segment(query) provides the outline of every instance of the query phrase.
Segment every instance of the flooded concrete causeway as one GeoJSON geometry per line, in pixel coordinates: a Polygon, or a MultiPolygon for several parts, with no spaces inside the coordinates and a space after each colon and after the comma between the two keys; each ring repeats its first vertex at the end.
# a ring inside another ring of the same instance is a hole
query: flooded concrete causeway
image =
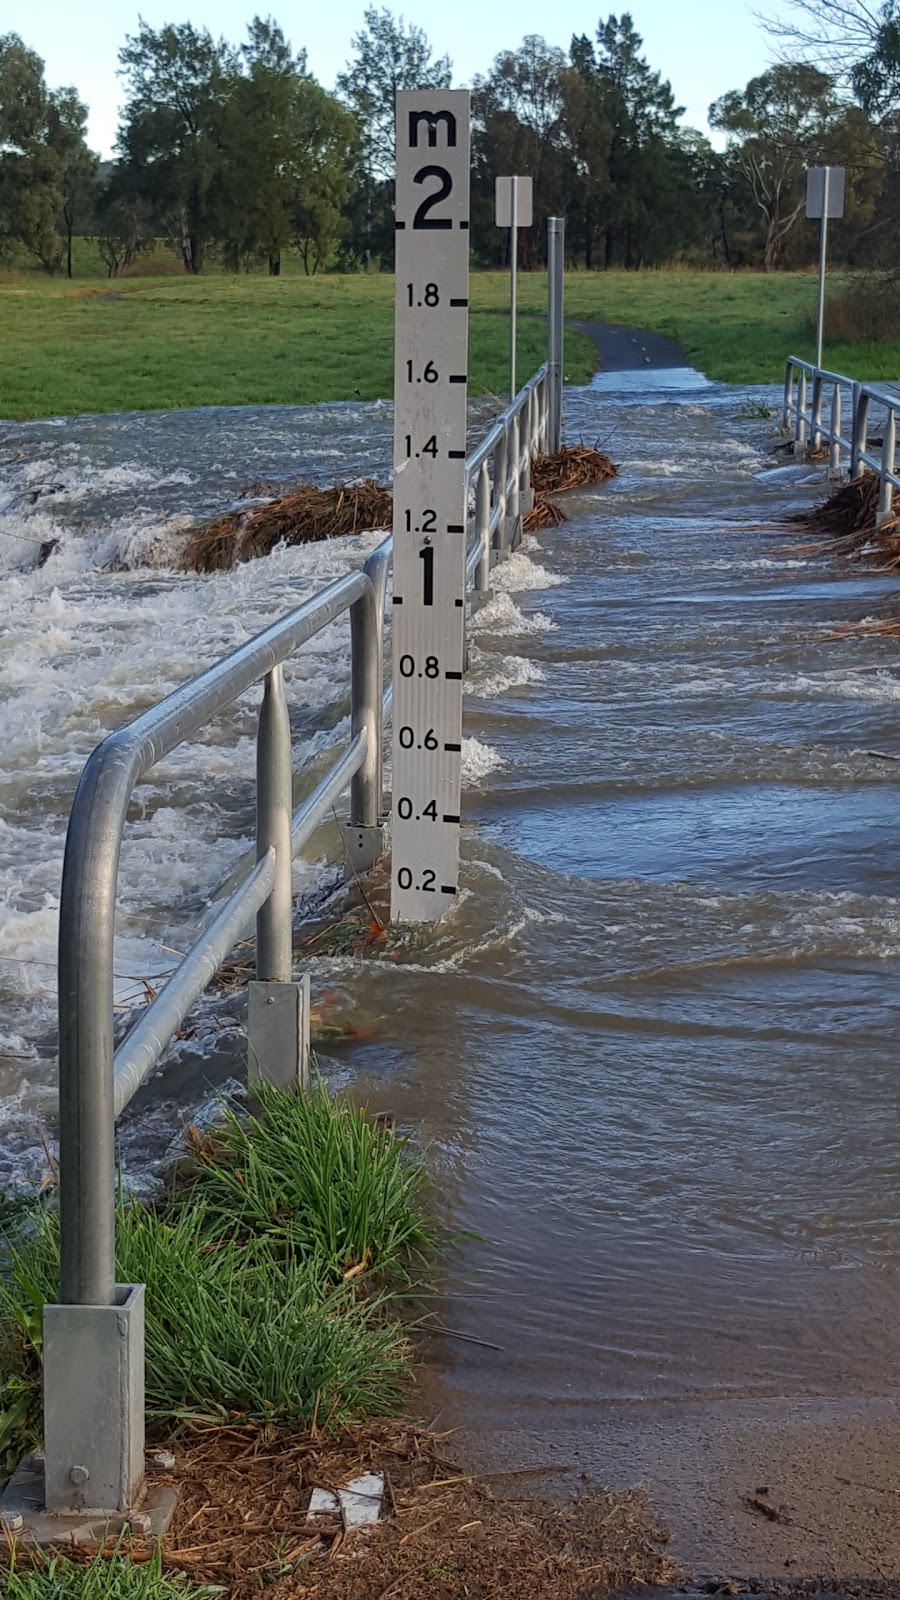
{"type": "MultiPolygon", "coordinates": [[[[900,1094],[895,1033],[900,924],[897,766],[875,754],[900,755],[900,682],[893,640],[829,641],[834,625],[894,607],[897,582],[800,559],[779,519],[823,496],[821,469],[773,465],[775,390],[728,390],[677,368],[609,375],[567,396],[566,433],[622,463],[616,481],[567,501],[568,522],[542,533],[494,575],[495,597],[476,619],[467,700],[463,899],[447,923],[398,936],[389,959],[318,958],[312,985],[358,1025],[359,1036],[328,1048],[327,1068],[429,1143],[439,1209],[458,1234],[442,1319],[483,1344],[446,1340],[440,1426],[463,1425],[474,1464],[559,1464],[617,1486],[644,1479],[692,1572],[892,1578],[900,1566],[897,1392],[900,1094]],[[763,1487],[778,1515],[758,1509],[763,1487]]],[[[41,1175],[40,1129],[53,1110],[53,938],[64,823],[79,765],[102,734],[364,554],[378,538],[280,553],[233,574],[194,579],[166,568],[172,514],[220,505],[239,457],[248,477],[331,476],[346,442],[356,472],[386,470],[390,411],[363,405],[314,413],[189,414],[176,437],[159,418],[6,428],[28,459],[7,469],[0,520],[0,697],[5,733],[0,759],[0,1114],[4,1119],[3,1180],[41,1175]],[[156,570],[99,574],[102,558],[157,540],[156,570]],[[63,539],[43,570],[28,563],[28,540],[63,539]],[[28,481],[51,492],[25,505],[28,481]]],[[[205,746],[187,748],[152,776],[126,846],[117,964],[125,1005],[246,849],[252,828],[252,707],[248,701],[205,746]]],[[[197,1029],[123,1131],[126,1163],[139,1173],[194,1104],[201,1079],[226,1072],[237,1048],[235,1015],[211,999],[197,1029]]],[[[345,718],[346,636],[337,628],[297,659],[289,686],[297,736],[323,761],[345,718]]],[[[312,893],[336,878],[336,842],[330,834],[297,872],[297,893],[312,893]]]]}

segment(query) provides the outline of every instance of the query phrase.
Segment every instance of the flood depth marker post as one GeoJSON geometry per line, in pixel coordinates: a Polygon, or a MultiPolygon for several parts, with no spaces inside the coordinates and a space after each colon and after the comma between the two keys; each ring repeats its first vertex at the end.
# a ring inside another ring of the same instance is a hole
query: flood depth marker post
{"type": "Polygon", "coordinates": [[[462,726],[462,684],[465,641],[466,450],[469,224],[469,92],[425,89],[396,95],[396,200],[394,437],[393,766],[391,919],[419,923],[435,920],[454,903],[458,886],[462,726]]]}

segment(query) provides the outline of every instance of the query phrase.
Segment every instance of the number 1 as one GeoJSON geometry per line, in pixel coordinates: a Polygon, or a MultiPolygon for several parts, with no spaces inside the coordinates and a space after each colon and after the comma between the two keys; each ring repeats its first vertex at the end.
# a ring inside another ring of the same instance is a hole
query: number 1
{"type": "Polygon", "coordinates": [[[434,585],[433,581],[434,569],[434,548],[426,545],[420,552],[420,558],[424,564],[424,584],[423,605],[432,607],[434,585]]]}

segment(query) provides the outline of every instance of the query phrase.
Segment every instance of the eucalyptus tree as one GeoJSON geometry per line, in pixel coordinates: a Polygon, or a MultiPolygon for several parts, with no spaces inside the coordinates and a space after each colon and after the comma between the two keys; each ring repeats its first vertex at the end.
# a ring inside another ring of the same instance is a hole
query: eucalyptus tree
{"type": "Polygon", "coordinates": [[[424,31],[383,7],[369,6],[364,13],[364,27],[352,38],[353,55],[336,81],[337,93],[356,117],[360,134],[357,199],[351,214],[357,252],[365,261],[374,253],[390,260],[393,250],[392,208],[393,197],[395,96],[398,90],[450,87],[453,67],[447,55],[437,58],[424,31]]]}
{"type": "Polygon", "coordinates": [[[121,159],[131,172],[134,191],[170,218],[171,232],[178,238],[185,271],[200,273],[214,223],[211,192],[219,170],[223,115],[238,63],[235,51],[224,41],[188,23],[153,30],[141,19],[137,35],[129,36],[118,57],[127,92],[118,138],[121,159]]]}
{"type": "MultiPolygon", "coordinates": [[[[537,35],[528,35],[517,49],[502,52],[496,57],[487,76],[474,79],[472,96],[474,201],[472,218],[476,244],[487,258],[507,249],[507,235],[499,236],[494,227],[494,183],[496,176],[527,175],[533,179],[535,222],[566,205],[561,158],[560,119],[564,103],[561,77],[567,66],[565,54],[537,35]]],[[[525,234],[521,241],[524,265],[531,265],[535,258],[535,235],[525,234]]]]}
{"type": "Polygon", "coordinates": [[[710,125],[725,132],[736,164],[752,190],[763,233],[763,268],[769,272],[777,266],[784,242],[805,207],[804,171],[819,158],[840,111],[834,77],[806,63],[783,63],[751,80],[743,91],[731,90],[709,108],[710,125]]]}
{"type": "Polygon", "coordinates": [[[58,263],[64,248],[67,277],[73,277],[73,239],[77,233],[85,231],[94,211],[98,157],[88,148],[86,132],[88,110],[72,87],[51,92],[48,101],[46,127],[46,142],[57,162],[58,216],[62,242],[60,250],[54,253],[53,262],[58,263]]]}
{"type": "Polygon", "coordinates": [[[89,198],[97,160],[88,149],[85,136],[86,110],[73,88],[50,91],[46,86],[43,61],[16,34],[0,36],[0,253],[8,254],[17,243],[23,245],[52,273],[60,268],[65,253],[70,277],[72,268],[71,242],[76,223],[89,198]]]}

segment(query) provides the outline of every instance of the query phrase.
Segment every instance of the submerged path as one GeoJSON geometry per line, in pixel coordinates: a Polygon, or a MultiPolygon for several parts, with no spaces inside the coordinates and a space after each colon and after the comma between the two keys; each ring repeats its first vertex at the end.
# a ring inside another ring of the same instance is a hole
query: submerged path
{"type": "Polygon", "coordinates": [[[567,524],[545,532],[496,577],[495,601],[478,617],[467,726],[495,761],[466,805],[466,901],[452,925],[411,936],[399,963],[356,970],[353,981],[380,1039],[349,1057],[367,1095],[428,1138],[449,1222],[478,1236],[458,1246],[444,1321],[484,1345],[449,1341],[440,1426],[461,1426],[475,1466],[559,1465],[617,1487],[645,1480],[690,1572],[876,1578],[900,1573],[900,1442],[896,1371],[900,1237],[900,1090],[894,1041],[900,928],[896,765],[872,753],[900,754],[899,681],[892,641],[829,642],[835,622],[890,608],[896,584],[806,561],[788,550],[782,516],[824,494],[821,472],[773,463],[775,391],[734,391],[672,368],[652,375],[606,373],[567,401],[568,437],[602,444],[623,467],[613,484],[569,498],[567,524]]]}
{"type": "MultiPolygon", "coordinates": [[[[457,912],[438,927],[399,931],[377,960],[344,954],[309,962],[316,1002],[338,1019],[325,1069],[428,1142],[436,1200],[458,1241],[441,1321],[478,1341],[443,1345],[439,1426],[461,1426],[473,1464],[565,1467],[550,1483],[646,1481],[690,1572],[875,1579],[900,1573],[897,1329],[900,1318],[900,1086],[895,1038],[900,922],[897,771],[900,676],[893,639],[830,640],[835,623],[896,609],[896,581],[810,562],[791,550],[782,517],[823,495],[822,469],[773,465],[778,391],[717,386],[680,365],[640,364],[566,394],[567,436],[605,448],[622,467],[612,484],[568,498],[568,523],[542,532],[494,574],[494,598],[476,617],[467,693],[462,891],[457,912]]],[[[0,539],[0,1179],[43,1178],[45,1124],[54,1117],[56,903],[66,818],[80,767],[98,739],[365,556],[381,535],[279,551],[234,573],[201,577],[177,571],[178,517],[210,515],[252,479],[380,475],[390,457],[390,408],[352,405],[70,420],[8,429],[0,539]],[[51,536],[61,542],[43,567],[35,554],[51,536]]],[[[116,960],[119,1005],[140,1003],[208,910],[208,892],[253,851],[255,701],[247,701],[149,775],[123,848],[116,960]]],[[[240,996],[210,992],[195,1028],[123,1120],[119,1147],[131,1182],[194,1111],[205,1083],[233,1072],[243,1049],[240,996]]],[[[335,627],[298,656],[287,675],[295,737],[319,777],[347,718],[347,631],[335,627]]],[[[333,829],[297,865],[295,889],[313,894],[339,878],[340,847],[333,829]]]]}
{"type": "Polygon", "coordinates": [[[628,326],[603,322],[578,320],[570,322],[571,326],[589,337],[599,352],[601,372],[617,372],[645,369],[687,368],[687,362],[684,353],[676,342],[662,335],[645,330],[628,326]]]}

